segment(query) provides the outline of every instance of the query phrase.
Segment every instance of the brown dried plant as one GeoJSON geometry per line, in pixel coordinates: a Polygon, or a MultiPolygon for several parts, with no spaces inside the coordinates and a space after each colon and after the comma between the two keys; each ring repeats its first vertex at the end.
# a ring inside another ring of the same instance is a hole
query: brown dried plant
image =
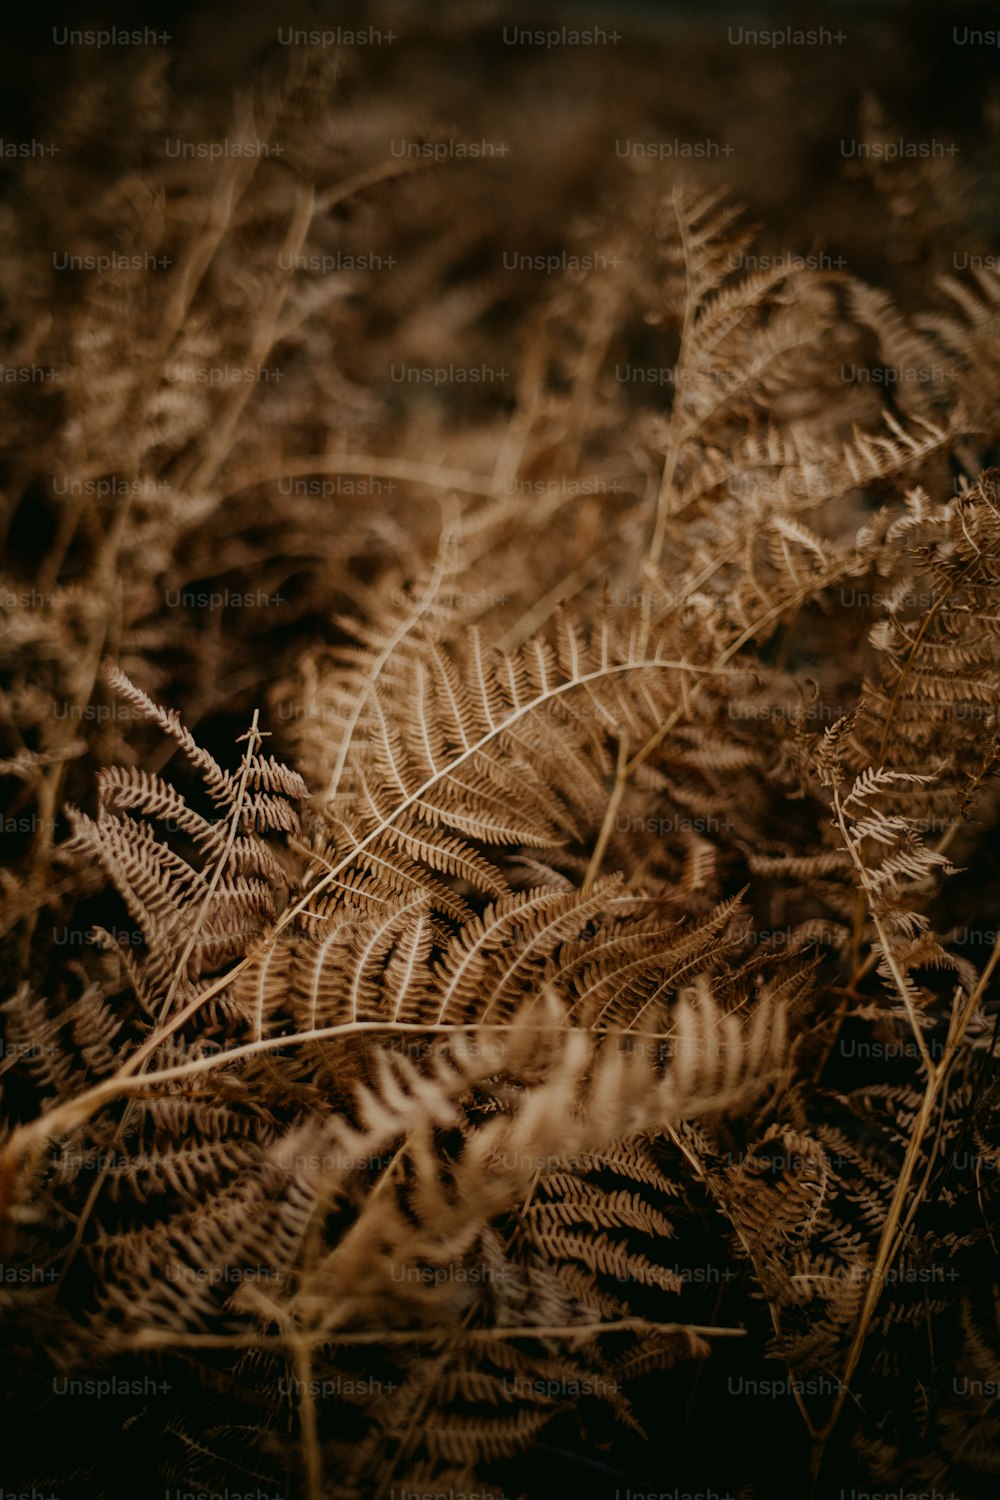
{"type": "MultiPolygon", "coordinates": [[[[310,1499],[391,1495],[397,1486],[532,1495],[565,1445],[616,1476],[665,1471],[702,1409],[732,1420],[712,1369],[784,1380],[813,1450],[790,1482],[819,1496],[849,1462],[875,1480],[986,1495],[998,1453],[997,1112],[991,1019],[1000,618],[1000,471],[989,467],[1000,385],[994,347],[1000,280],[991,272],[929,288],[924,317],[839,270],[739,269],[753,238],[727,194],[694,179],[640,171],[615,184],[570,240],[584,267],[520,308],[511,387],[469,419],[453,392],[412,416],[396,412],[377,363],[479,359],[497,278],[454,292],[454,266],[497,242],[494,226],[450,213],[448,175],[349,156],[336,103],[316,115],[325,66],[302,60],[239,113],[229,135],[284,146],[211,169],[159,159],[88,198],[46,175],[77,253],[105,249],[109,225],[143,264],[96,274],[54,316],[42,311],[54,285],[5,286],[19,356],[63,370],[50,411],[11,405],[27,436],[6,460],[7,588],[41,599],[10,616],[3,702],[8,828],[25,832],[5,874],[4,1130],[0,1152],[4,1314],[30,1435],[43,1432],[60,1380],[139,1382],[134,1447],[146,1483],[275,1485],[310,1499]],[[311,274],[311,257],[350,256],[378,228],[410,265],[404,290],[380,293],[369,276],[311,274]],[[232,617],[169,600],[253,588],[258,606],[232,617]],[[864,362],[895,373],[891,405],[842,370],[864,362]],[[707,1297],[694,1272],[708,1255],[733,1283],[707,1297]],[[654,392],[618,376],[632,364],[673,372],[654,392]],[[259,377],[214,385],[196,373],[227,365],[259,377]]],[[[104,1414],[88,1440],[54,1438],[31,1472],[71,1493],[112,1494],[104,1414]]],[[[135,75],[130,107],[152,140],[173,106],[156,72],[135,75]]],[[[48,212],[28,170],[17,211],[26,238],[48,212]]]]}

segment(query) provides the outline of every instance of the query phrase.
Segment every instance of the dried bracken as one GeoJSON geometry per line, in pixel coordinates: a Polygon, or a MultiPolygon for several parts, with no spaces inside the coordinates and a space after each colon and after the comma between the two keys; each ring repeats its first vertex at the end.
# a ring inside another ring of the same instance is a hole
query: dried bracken
{"type": "MultiPolygon", "coordinates": [[[[163,1486],[359,1499],[415,1490],[536,1496],[560,1453],[612,1485],[655,1474],[672,1493],[685,1434],[725,1427],[742,1388],[785,1394],[803,1440],[789,1494],[832,1494],[841,1475],[979,1500],[1000,1470],[994,987],[1000,591],[998,275],[929,283],[923,316],[842,271],[781,262],[744,270],[752,235],[728,193],[675,169],[626,171],[568,238],[570,266],[517,305],[509,387],[395,407],[384,370],[481,369],[506,291],[498,274],[462,283],[454,267],[498,248],[494,225],[449,214],[448,166],[353,159],[331,64],[298,54],[239,109],[227,139],[282,144],[215,164],[163,156],[83,201],[49,171],[77,254],[104,252],[110,225],[136,259],[99,270],[50,317],[51,286],[17,280],[19,357],[63,371],[48,411],[12,397],[5,486],[11,600],[3,692],[8,982],[3,1007],[0,1300],[26,1424],[16,1475],[73,1496],[118,1494],[108,1443],[124,1441],[135,1494],[163,1486]],[[117,1389],[124,1401],[39,1448],[61,1391],[117,1389]],[[381,227],[386,253],[410,258],[404,293],[379,289],[362,256],[381,227]],[[892,401],[843,373],[849,362],[895,371],[892,401]]],[[[135,68],[130,108],[150,141],[171,115],[163,78],[135,68]]],[[[779,1494],[734,1454],[711,1454],[700,1487],[779,1494]]],[[[27,169],[19,209],[23,235],[48,211],[27,169]]],[[[86,93],[65,129],[88,138],[86,93]]]]}

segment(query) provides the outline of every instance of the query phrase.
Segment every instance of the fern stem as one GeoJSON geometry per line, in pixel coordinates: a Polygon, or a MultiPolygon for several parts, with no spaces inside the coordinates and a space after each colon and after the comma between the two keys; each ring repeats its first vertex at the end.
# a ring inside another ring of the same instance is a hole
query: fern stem
{"type": "MultiPolygon", "coordinates": [[[[530,1340],[547,1339],[587,1340],[617,1333],[654,1333],[669,1336],[690,1334],[706,1338],[745,1338],[747,1332],[745,1328],[656,1321],[637,1316],[618,1319],[563,1324],[505,1325],[465,1330],[461,1335],[461,1341],[472,1343],[526,1339],[530,1340]]],[[[146,1349],[287,1349],[293,1335],[241,1334],[195,1334],[157,1328],[147,1328],[127,1340],[122,1346],[134,1351],[146,1349]]],[[[294,1336],[306,1340],[314,1347],[346,1346],[435,1344],[445,1339],[454,1344],[460,1339],[457,1332],[432,1326],[418,1329],[376,1329],[353,1331],[318,1330],[313,1334],[302,1333],[294,1336]]]]}
{"type": "Polygon", "coordinates": [[[833,799],[835,814],[846,848],[858,873],[861,887],[867,896],[870,910],[885,960],[907,1013],[916,1044],[928,1076],[932,1077],[935,1071],[905,979],[900,969],[889,937],[882,922],[866,868],[847,828],[838,788],[833,789],[833,799]]]}
{"type": "Polygon", "coordinates": [[[582,894],[588,894],[599,872],[606,848],[609,841],[615,816],[625,790],[628,778],[628,731],[623,731],[619,739],[615,782],[608,802],[600,831],[586,871],[582,886],[582,894]]]}
{"type": "Polygon", "coordinates": [[[423,485],[436,489],[455,490],[495,499],[498,494],[494,481],[488,476],[465,471],[445,469],[436,464],[374,455],[339,455],[317,454],[284,461],[281,466],[270,469],[244,472],[235,476],[222,499],[229,499],[246,489],[288,478],[320,474],[349,475],[396,480],[423,485]]]}
{"type": "Polygon", "coordinates": [[[307,1500],[324,1500],[325,1490],[323,1481],[322,1458],[318,1435],[315,1397],[312,1385],[312,1340],[297,1333],[291,1341],[298,1388],[300,1436],[307,1500]]]}

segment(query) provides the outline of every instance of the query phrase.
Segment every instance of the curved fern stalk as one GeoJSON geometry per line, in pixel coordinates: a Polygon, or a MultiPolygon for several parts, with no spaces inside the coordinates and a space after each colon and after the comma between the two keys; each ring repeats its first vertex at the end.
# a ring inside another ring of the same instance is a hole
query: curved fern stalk
{"type": "MultiPolygon", "coordinates": [[[[725,668],[702,668],[684,661],[652,657],[615,663],[608,662],[591,670],[578,672],[563,681],[547,684],[533,695],[522,701],[518,694],[514,675],[508,675],[515,703],[502,717],[494,721],[461,751],[402,796],[388,812],[379,814],[377,822],[356,844],[349,854],[329,867],[294,906],[288,908],[276,925],[275,931],[280,931],[309,909],[319,895],[348,870],[353,862],[413,809],[425,804],[429,793],[455,779],[456,773],[490,746],[551,705],[559,703],[581,689],[588,691],[635,672],[681,672],[698,676],[725,668]]],[[[387,757],[397,783],[403,791],[407,784],[393,747],[385,741],[387,757]]],[[[237,965],[230,973],[233,977],[244,965],[237,965]]]]}
{"type": "MultiPolygon", "coordinates": [[[[5,1173],[14,1174],[23,1160],[34,1155],[53,1134],[68,1133],[91,1118],[102,1106],[112,1100],[214,1072],[238,1062],[296,1046],[366,1034],[440,1035],[457,1044],[475,1032],[505,1034],[516,1024],[511,1021],[491,1025],[473,1021],[440,1023],[362,1020],[261,1039],[151,1071],[143,1068],[152,1051],[160,1046],[169,1028],[163,1028],[110,1077],[73,1099],[65,1101],[14,1132],[0,1157],[5,1173]]],[[[730,1039],[719,1043],[692,1029],[686,1013],[681,1009],[677,1023],[678,1057],[694,1057],[703,1053],[711,1059],[728,1058],[728,1066],[737,1067],[741,1051],[735,1049],[728,1026],[735,1018],[723,1017],[723,1035],[730,1039]]],[[[754,1025],[752,1045],[757,1056],[774,1018],[762,1007],[762,1020],[754,1025]]],[[[550,1021],[529,1026],[524,1020],[520,1028],[557,1037],[566,1035],[566,1025],[550,1021]]],[[[620,1034],[670,1041],[672,1033],[626,1030],[620,1034]]],[[[576,1032],[581,1037],[601,1038],[618,1032],[593,1032],[588,1029],[576,1032]]],[[[776,1044],[783,1044],[784,1030],[778,1027],[776,1044]]],[[[699,1106],[700,1110],[718,1107],[709,1100],[699,1106]]]]}
{"type": "MultiPolygon", "coordinates": [[[[13,1131],[0,1154],[0,1204],[7,1213],[14,1181],[23,1158],[35,1155],[49,1136],[78,1126],[115,1095],[143,1089],[142,1073],[154,1053],[214,998],[231,986],[291,924],[317,910],[317,899],[398,827],[408,814],[421,811],[447,819],[447,811],[427,802],[432,793],[447,789],[464,767],[470,767],[493,746],[517,736],[539,719],[538,731],[547,738],[546,712],[581,696],[612,724],[628,711],[627,688],[629,678],[671,680],[678,674],[700,675],[725,668],[704,668],[658,654],[636,655],[634,638],[622,659],[613,659],[606,630],[585,650],[570,628],[563,637],[565,667],[561,670],[542,641],[529,642],[516,659],[499,658],[489,684],[477,674],[475,697],[454,697],[442,657],[437,657],[461,751],[452,751],[440,765],[429,750],[432,771],[418,781],[389,736],[383,736],[380,753],[399,795],[385,811],[376,803],[368,830],[356,838],[347,854],[333,861],[297,901],[289,905],[273,925],[250,943],[249,951],[227,971],[200,989],[168,1020],[162,1021],[110,1078],[13,1131]]],[[[190,737],[171,716],[151,707],[164,728],[187,744],[190,737]]],[[[149,700],[132,688],[132,693],[150,709],[149,700]]]]}

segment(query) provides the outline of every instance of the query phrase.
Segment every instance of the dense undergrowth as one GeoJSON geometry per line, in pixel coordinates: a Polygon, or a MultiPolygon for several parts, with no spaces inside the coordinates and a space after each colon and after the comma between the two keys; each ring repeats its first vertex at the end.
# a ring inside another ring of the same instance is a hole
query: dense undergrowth
{"type": "MultiPolygon", "coordinates": [[[[218,135],[231,149],[214,162],[168,145],[210,139],[155,66],[126,68],[109,97],[86,79],[56,124],[65,154],[23,166],[3,205],[8,365],[53,372],[5,390],[4,899],[2,1302],[13,1410],[9,1485],[43,1484],[61,1497],[215,1490],[279,1495],[546,1494],[552,1485],[764,1497],[885,1490],[986,1497],[1000,1469],[995,1008],[1000,499],[996,274],[972,176],[952,160],[868,158],[844,172],[859,205],[877,204],[898,271],[875,287],[840,262],[853,230],[831,218],[829,251],[756,232],[724,188],[725,164],[602,155],[589,113],[565,108],[559,145],[537,145],[542,107],[507,112],[421,137],[392,67],[371,94],[344,59],[297,54],[271,62],[218,135]],[[131,124],[116,172],[93,156],[110,114],[131,124]]],[[[867,101],[858,139],[883,146],[894,130],[867,101]]]]}

